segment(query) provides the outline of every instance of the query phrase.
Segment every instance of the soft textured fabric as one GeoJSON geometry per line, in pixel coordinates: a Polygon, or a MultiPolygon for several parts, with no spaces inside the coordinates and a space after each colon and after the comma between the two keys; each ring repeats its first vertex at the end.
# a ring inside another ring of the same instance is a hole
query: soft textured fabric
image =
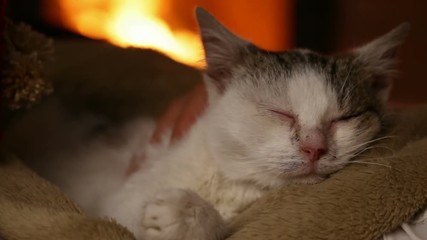
{"type": "Polygon", "coordinates": [[[93,218],[86,216],[76,205],[66,198],[60,190],[38,176],[26,167],[16,158],[3,152],[0,157],[0,239],[14,240],[23,239],[41,240],[52,239],[134,239],[134,237],[123,227],[111,221],[93,218]]]}

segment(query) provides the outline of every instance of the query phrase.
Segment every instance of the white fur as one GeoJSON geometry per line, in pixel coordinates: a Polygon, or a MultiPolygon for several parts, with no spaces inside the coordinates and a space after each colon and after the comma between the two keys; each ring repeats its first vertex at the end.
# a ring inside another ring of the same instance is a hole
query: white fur
{"type": "MultiPolygon", "coordinates": [[[[212,149],[209,143],[210,139],[207,135],[208,126],[212,125],[212,114],[207,113],[205,117],[202,117],[189,133],[187,137],[177,144],[169,148],[165,149],[150,150],[146,157],[152,163],[152,167],[146,168],[144,164],[141,170],[130,177],[122,188],[117,192],[112,193],[109,197],[100,202],[101,208],[99,215],[105,215],[113,217],[123,224],[128,227],[138,236],[144,236],[142,224],[143,208],[160,191],[167,189],[186,189],[194,191],[204,199],[212,204],[219,213],[227,220],[232,217],[254,200],[262,195],[264,190],[256,186],[252,186],[246,182],[230,181],[225,180],[223,174],[220,170],[225,159],[216,159],[212,154],[212,149]]],[[[148,146],[152,148],[156,146],[148,146]]]]}
{"type": "Polygon", "coordinates": [[[337,99],[336,95],[332,88],[325,83],[325,81],[319,81],[319,79],[325,78],[325,77],[315,73],[307,69],[307,70],[300,72],[295,76],[289,80],[288,88],[286,94],[289,99],[289,108],[297,110],[296,114],[300,120],[300,125],[305,128],[312,128],[321,127],[325,119],[331,116],[339,114],[337,99]]]}

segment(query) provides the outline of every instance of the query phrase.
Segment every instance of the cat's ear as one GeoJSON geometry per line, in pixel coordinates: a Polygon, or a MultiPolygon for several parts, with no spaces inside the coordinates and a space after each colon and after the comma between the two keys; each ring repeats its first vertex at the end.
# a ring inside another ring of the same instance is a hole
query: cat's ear
{"type": "Polygon", "coordinates": [[[196,10],[196,14],[203,44],[207,66],[205,72],[209,78],[221,93],[225,88],[231,75],[231,68],[242,59],[243,49],[250,44],[249,43],[233,34],[220,23],[215,18],[202,8],[198,7],[196,10]]]}
{"type": "Polygon", "coordinates": [[[364,67],[373,75],[369,80],[373,89],[381,100],[386,101],[390,91],[392,82],[392,78],[396,71],[396,54],[399,47],[405,40],[410,29],[410,24],[406,23],[402,23],[386,34],[374,40],[363,46],[356,49],[355,52],[358,60],[363,63],[364,67]]]}

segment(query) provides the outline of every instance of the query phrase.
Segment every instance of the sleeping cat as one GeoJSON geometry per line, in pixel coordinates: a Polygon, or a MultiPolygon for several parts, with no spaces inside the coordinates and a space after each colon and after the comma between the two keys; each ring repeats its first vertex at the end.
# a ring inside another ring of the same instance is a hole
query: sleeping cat
{"type": "MultiPolygon", "coordinates": [[[[79,176],[61,175],[62,178],[75,178],[81,185],[64,186],[64,191],[94,215],[112,217],[132,231],[138,239],[160,240],[185,239],[222,239],[226,233],[226,224],[250,204],[270,190],[292,183],[306,184],[319,182],[351,162],[351,158],[365,149],[379,133],[395,67],[395,52],[406,36],[409,28],[407,24],[402,24],[387,34],[361,47],[339,56],[326,56],[307,50],[293,50],[282,52],[265,51],[231,33],[203,9],[198,8],[196,12],[206,56],[207,66],[203,74],[209,97],[209,106],[187,135],[179,142],[169,146],[166,140],[162,145],[145,144],[153,128],[152,122],[143,119],[128,126],[128,132],[137,137],[124,147],[126,154],[116,154],[110,158],[124,158],[114,169],[115,178],[105,172],[81,171],[79,176]],[[125,171],[131,157],[143,154],[142,168],[127,177],[125,171]],[[102,185],[111,187],[101,192],[84,177],[85,172],[102,185]]],[[[88,156],[78,156],[88,159],[86,164],[91,166],[91,158],[96,158],[96,151],[109,151],[98,147],[88,156]]],[[[105,158],[103,164],[109,164],[105,158]]]]}

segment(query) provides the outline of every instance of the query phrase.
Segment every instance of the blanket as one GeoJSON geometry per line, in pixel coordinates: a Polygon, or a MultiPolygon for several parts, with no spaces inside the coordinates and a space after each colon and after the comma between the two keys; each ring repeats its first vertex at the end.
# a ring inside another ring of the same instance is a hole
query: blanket
{"type": "Polygon", "coordinates": [[[14,240],[23,239],[41,240],[52,239],[101,239],[134,239],[133,235],[123,227],[108,219],[102,219],[92,218],[86,215],[79,207],[69,200],[59,189],[40,177],[21,163],[17,158],[2,151],[0,158],[0,239],[14,240]]]}
{"type": "MultiPolygon", "coordinates": [[[[384,134],[388,137],[377,143],[375,147],[357,157],[353,163],[320,184],[288,186],[267,195],[255,203],[230,224],[229,240],[249,239],[377,239],[383,234],[389,232],[404,222],[409,221],[427,205],[427,105],[411,108],[390,112],[388,119],[388,131],[384,134]]],[[[70,200],[55,186],[32,171],[15,156],[19,152],[9,149],[1,151],[0,160],[0,239],[134,239],[131,233],[111,219],[102,219],[89,216],[70,200]]],[[[146,85],[132,78],[127,81],[124,76],[137,75],[128,69],[118,85],[114,73],[114,67],[96,66],[100,62],[91,62],[93,79],[87,79],[87,65],[77,65],[81,62],[73,58],[73,67],[68,66],[51,71],[50,77],[53,81],[56,92],[65,102],[72,103],[74,109],[82,108],[83,102],[89,107],[101,111],[110,116],[129,116],[135,114],[143,107],[136,104],[130,106],[122,103],[128,101],[134,103],[138,100],[148,103],[157,101],[148,97],[146,85]],[[86,79],[75,76],[80,72],[85,73],[86,79]],[[78,84],[69,84],[74,79],[81,79],[78,84]],[[104,74],[105,69],[111,70],[108,74],[104,74]],[[68,69],[72,74],[66,73],[64,69],[68,69]],[[138,99],[142,94],[145,99],[138,99]],[[111,101],[111,97],[119,101],[111,101]]],[[[152,61],[155,53],[131,50],[121,50],[103,45],[102,50],[93,55],[98,59],[113,59],[102,55],[107,47],[114,55],[114,66],[120,66],[122,70],[129,66],[129,54],[133,56],[144,56],[137,61],[157,66],[154,71],[158,81],[149,83],[150,91],[157,87],[155,96],[160,93],[169,98],[192,85],[196,71],[174,63],[162,56],[156,56],[157,61],[152,61]],[[185,79],[189,79],[178,90],[170,91],[171,86],[185,79]],[[170,84],[159,84],[160,79],[177,80],[170,84]]],[[[91,42],[91,47],[79,52],[78,57],[83,58],[97,50],[91,42]]],[[[166,103],[158,103],[156,109],[151,105],[150,115],[161,112],[166,103]]],[[[62,59],[56,55],[57,67],[62,59]]],[[[12,139],[6,133],[6,139],[12,139]]]]}

